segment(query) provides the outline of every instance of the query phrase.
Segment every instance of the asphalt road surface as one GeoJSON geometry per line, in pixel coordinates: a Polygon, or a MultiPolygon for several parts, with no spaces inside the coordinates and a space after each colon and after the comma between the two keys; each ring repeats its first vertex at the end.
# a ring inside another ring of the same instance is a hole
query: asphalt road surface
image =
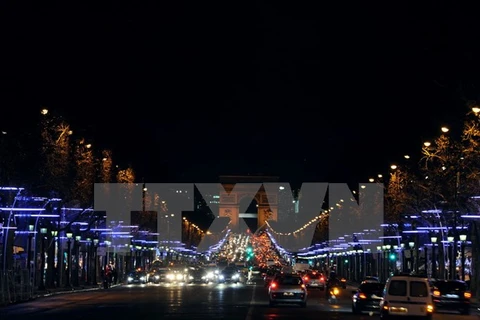
{"type": "MultiPolygon", "coordinates": [[[[262,319],[375,319],[379,319],[378,315],[352,315],[351,310],[351,288],[344,289],[343,296],[336,305],[332,305],[327,302],[324,292],[317,290],[310,290],[307,309],[292,305],[269,307],[268,302],[267,291],[261,284],[253,285],[228,284],[192,285],[150,285],[125,285],[107,290],[62,294],[37,299],[33,301],[0,308],[0,319],[21,320],[25,319],[72,320],[80,319],[91,320],[103,319],[107,320],[116,319],[148,320],[161,319],[237,319],[241,320],[262,319]]],[[[464,320],[478,318],[476,314],[465,316],[441,313],[434,316],[434,320],[464,320]]]]}

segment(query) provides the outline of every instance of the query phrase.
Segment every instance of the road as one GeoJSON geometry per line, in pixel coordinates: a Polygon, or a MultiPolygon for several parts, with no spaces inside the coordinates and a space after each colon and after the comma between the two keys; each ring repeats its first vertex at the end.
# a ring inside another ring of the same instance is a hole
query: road
{"type": "MultiPolygon", "coordinates": [[[[317,290],[309,290],[309,299],[307,309],[296,306],[287,306],[269,307],[266,289],[261,284],[253,285],[220,284],[200,285],[150,285],[125,285],[110,289],[78,293],[61,294],[42,298],[29,302],[0,308],[0,319],[12,319],[16,320],[31,319],[45,320],[106,319],[130,319],[134,320],[153,319],[236,319],[241,320],[264,319],[365,319],[370,318],[377,320],[379,316],[366,314],[360,316],[351,314],[351,302],[349,298],[352,288],[344,290],[343,296],[338,305],[331,305],[326,301],[324,292],[317,290]]],[[[463,316],[456,314],[435,314],[434,320],[469,320],[479,317],[475,315],[463,316]]]]}

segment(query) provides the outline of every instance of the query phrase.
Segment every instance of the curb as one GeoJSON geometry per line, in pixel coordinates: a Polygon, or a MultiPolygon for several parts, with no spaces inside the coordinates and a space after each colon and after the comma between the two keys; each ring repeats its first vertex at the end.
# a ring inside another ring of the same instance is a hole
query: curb
{"type": "MultiPolygon", "coordinates": [[[[31,298],[34,299],[45,297],[48,297],[57,295],[66,294],[78,293],[94,291],[101,290],[103,289],[103,286],[99,285],[98,287],[86,288],[80,289],[76,289],[72,288],[71,290],[62,290],[57,292],[53,292],[42,294],[35,295],[31,298]]],[[[115,284],[117,285],[112,285],[110,288],[121,286],[123,284],[115,284]]]]}

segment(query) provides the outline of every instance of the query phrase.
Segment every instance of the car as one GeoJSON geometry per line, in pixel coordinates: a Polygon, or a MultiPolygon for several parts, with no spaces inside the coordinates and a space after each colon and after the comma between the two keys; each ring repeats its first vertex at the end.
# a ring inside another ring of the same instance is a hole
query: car
{"type": "Polygon", "coordinates": [[[240,279],[241,274],[240,273],[236,267],[226,267],[225,269],[220,272],[219,278],[219,282],[224,283],[237,283],[241,281],[241,277],[240,279]]]}
{"type": "Polygon", "coordinates": [[[436,309],[443,310],[454,310],[458,311],[462,314],[466,315],[470,313],[470,305],[471,293],[468,289],[468,287],[465,282],[457,280],[449,280],[445,281],[441,280],[435,282],[432,289],[433,301],[436,309]]]}
{"type": "Polygon", "coordinates": [[[132,271],[134,272],[130,272],[127,276],[127,284],[146,284],[147,282],[147,276],[146,272],[142,271],[132,271]]]}
{"type": "Polygon", "coordinates": [[[166,274],[166,281],[170,283],[175,283],[184,282],[185,280],[185,274],[182,272],[178,270],[171,270],[170,272],[166,274]]]}
{"type": "Polygon", "coordinates": [[[268,288],[271,282],[279,272],[276,271],[272,269],[273,270],[269,270],[265,273],[264,280],[264,285],[267,289],[268,288]]]}
{"type": "Polygon", "coordinates": [[[148,282],[150,282],[156,284],[167,281],[167,275],[169,271],[169,269],[167,268],[159,268],[157,269],[153,269],[148,275],[148,282]]]}
{"type": "Polygon", "coordinates": [[[378,282],[363,282],[357,290],[352,291],[352,312],[355,314],[359,314],[366,311],[380,312],[380,303],[382,299],[385,284],[378,282]]]}
{"type": "Polygon", "coordinates": [[[378,277],[372,276],[367,276],[367,278],[366,276],[362,282],[363,283],[378,283],[380,282],[378,277]]]}
{"type": "Polygon", "coordinates": [[[268,291],[269,299],[269,305],[274,306],[277,304],[298,304],[303,307],[307,307],[307,296],[308,296],[306,287],[301,277],[297,275],[283,275],[277,275],[270,284],[268,291]]]}
{"type": "Polygon", "coordinates": [[[326,280],[323,274],[313,271],[308,273],[307,273],[303,276],[303,280],[307,288],[318,288],[324,291],[326,283],[326,280]]]}
{"type": "Polygon", "coordinates": [[[191,284],[194,283],[203,283],[207,284],[210,282],[208,277],[207,276],[207,272],[205,269],[201,268],[191,268],[188,272],[188,278],[187,282],[191,284]]]}
{"type": "Polygon", "coordinates": [[[392,276],[386,283],[384,290],[383,297],[380,303],[380,318],[384,320],[393,317],[421,317],[427,319],[431,319],[434,311],[434,306],[431,292],[431,288],[428,279],[423,277],[407,276],[400,275],[398,276],[392,276]]]}

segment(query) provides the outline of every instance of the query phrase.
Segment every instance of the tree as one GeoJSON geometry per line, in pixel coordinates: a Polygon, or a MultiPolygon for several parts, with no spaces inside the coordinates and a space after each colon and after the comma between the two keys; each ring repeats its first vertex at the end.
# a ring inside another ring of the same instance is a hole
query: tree
{"type": "Polygon", "coordinates": [[[43,163],[40,169],[40,173],[44,183],[43,187],[50,192],[50,197],[59,197],[67,200],[70,196],[69,192],[71,189],[70,180],[71,182],[71,173],[70,158],[71,152],[70,137],[73,132],[68,124],[62,118],[49,117],[47,113],[43,113],[43,117],[41,123],[41,134],[42,142],[41,151],[43,163]]]}
{"type": "Polygon", "coordinates": [[[110,183],[112,179],[113,167],[112,152],[109,150],[103,150],[102,152],[102,156],[100,170],[100,179],[101,183],[110,183]]]}
{"type": "Polygon", "coordinates": [[[75,178],[73,182],[73,188],[72,192],[75,196],[75,200],[79,203],[81,207],[89,207],[92,205],[93,197],[93,188],[95,180],[95,161],[91,144],[87,144],[83,138],[75,147],[74,155],[75,173],[75,178]]]}

